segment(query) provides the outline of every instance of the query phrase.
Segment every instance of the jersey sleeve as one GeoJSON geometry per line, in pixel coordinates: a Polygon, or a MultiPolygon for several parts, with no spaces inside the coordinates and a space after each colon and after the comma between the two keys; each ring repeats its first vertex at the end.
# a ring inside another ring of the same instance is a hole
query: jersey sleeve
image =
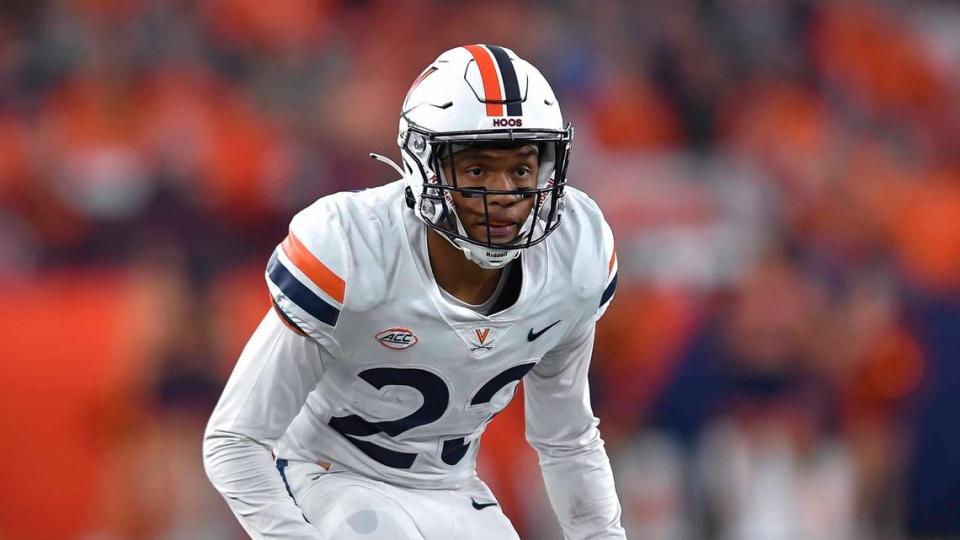
{"type": "Polygon", "coordinates": [[[350,267],[346,242],[336,208],[322,199],[295,216],[292,221],[287,236],[274,251],[268,263],[265,276],[275,310],[285,324],[296,333],[313,338],[332,351],[337,351],[335,331],[345,300],[347,279],[350,267]]]}
{"type": "Polygon", "coordinates": [[[268,311],[265,317],[248,341],[210,418],[204,434],[203,447],[204,468],[210,481],[221,494],[250,537],[263,539],[312,538],[321,539],[319,533],[305,521],[274,463],[272,447],[285,431],[323,375],[326,354],[317,341],[288,332],[276,314],[268,311]]]}
{"type": "Polygon", "coordinates": [[[601,251],[605,265],[606,277],[602,291],[599,297],[599,304],[593,319],[595,321],[600,319],[610,304],[615,293],[617,284],[618,268],[618,262],[615,247],[614,239],[612,231],[608,224],[604,221],[602,225],[601,251]]]}
{"type": "Polygon", "coordinates": [[[546,355],[524,380],[526,438],[538,454],[545,485],[553,509],[562,526],[565,539],[623,539],[626,535],[620,523],[621,509],[614,485],[612,470],[598,428],[599,421],[592,412],[588,382],[588,374],[595,333],[595,323],[586,321],[563,343],[546,355]]]}

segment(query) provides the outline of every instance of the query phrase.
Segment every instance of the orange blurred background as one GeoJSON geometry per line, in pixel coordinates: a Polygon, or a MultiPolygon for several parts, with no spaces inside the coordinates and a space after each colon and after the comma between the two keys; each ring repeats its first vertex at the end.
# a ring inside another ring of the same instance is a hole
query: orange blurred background
{"type": "MultiPolygon", "coordinates": [[[[199,445],[203,427],[244,342],[269,306],[262,268],[295,212],[322,195],[385,183],[393,173],[365,157],[370,150],[393,155],[400,101],[416,74],[446,48],[488,41],[510,47],[543,70],[577,129],[569,182],[597,199],[617,235],[621,290],[601,324],[592,373],[593,401],[617,476],[628,534],[635,539],[837,539],[960,538],[960,157],[960,4],[946,0],[642,0],[633,2],[293,0],[66,0],[0,3],[0,421],[6,449],[0,462],[0,539],[232,539],[245,537],[203,474],[199,445]]],[[[517,401],[487,429],[480,469],[525,539],[560,536],[542,489],[535,455],[522,442],[522,410],[517,401]]]]}

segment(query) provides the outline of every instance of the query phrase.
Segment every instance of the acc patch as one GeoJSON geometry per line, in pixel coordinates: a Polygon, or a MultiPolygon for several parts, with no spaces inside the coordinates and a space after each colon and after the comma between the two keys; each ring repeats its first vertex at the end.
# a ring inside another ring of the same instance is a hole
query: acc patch
{"type": "Polygon", "coordinates": [[[399,350],[405,349],[413,346],[419,341],[417,336],[409,329],[401,327],[394,327],[382,331],[375,335],[375,339],[382,345],[390,349],[399,350]]]}

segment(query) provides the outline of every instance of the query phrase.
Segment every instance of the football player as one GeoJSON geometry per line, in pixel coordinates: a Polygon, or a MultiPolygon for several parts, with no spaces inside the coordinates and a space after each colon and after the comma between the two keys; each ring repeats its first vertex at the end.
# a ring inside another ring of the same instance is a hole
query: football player
{"type": "Polygon", "coordinates": [[[392,164],[403,178],[378,188],[323,197],[297,215],[266,267],[266,281],[274,304],[245,347],[205,432],[204,458],[207,474],[251,537],[261,538],[506,539],[519,537],[475,469],[479,441],[487,423],[509,403],[520,380],[525,384],[526,439],[537,450],[550,501],[567,539],[624,538],[612,473],[590,404],[587,379],[596,322],[610,303],[618,278],[612,233],[594,201],[565,183],[573,128],[564,124],[556,97],[541,73],[506,47],[470,44],[447,51],[418,76],[403,102],[398,139],[403,167],[392,164]]]}

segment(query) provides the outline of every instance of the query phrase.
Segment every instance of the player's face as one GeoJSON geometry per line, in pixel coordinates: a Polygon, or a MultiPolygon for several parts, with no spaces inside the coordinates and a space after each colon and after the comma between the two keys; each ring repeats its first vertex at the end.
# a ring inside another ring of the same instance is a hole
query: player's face
{"type": "MultiPolygon", "coordinates": [[[[456,170],[457,187],[484,190],[535,190],[537,183],[539,160],[537,148],[528,145],[511,148],[467,148],[456,153],[453,160],[456,170]]],[[[506,244],[516,239],[534,204],[535,195],[521,196],[513,194],[486,194],[486,212],[483,195],[471,197],[455,191],[452,195],[460,219],[467,233],[472,239],[497,244],[506,244]]],[[[444,164],[446,178],[451,178],[450,164],[444,164]]]]}

